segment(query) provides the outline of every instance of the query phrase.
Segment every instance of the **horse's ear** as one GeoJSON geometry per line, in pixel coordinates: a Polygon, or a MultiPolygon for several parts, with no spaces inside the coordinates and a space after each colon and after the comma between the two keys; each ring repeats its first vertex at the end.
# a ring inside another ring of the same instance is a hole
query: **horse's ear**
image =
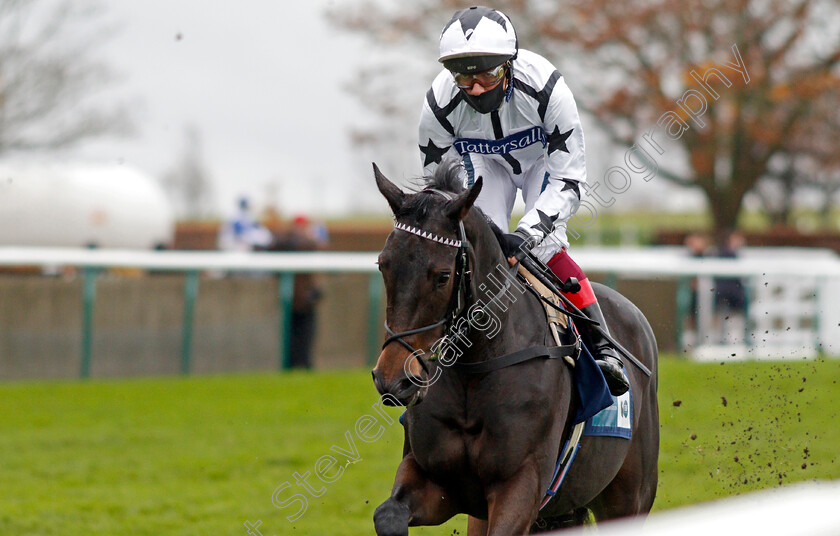
{"type": "Polygon", "coordinates": [[[469,211],[472,207],[482,188],[483,178],[479,176],[471,188],[464,192],[448,203],[447,212],[449,217],[459,221],[463,220],[467,215],[469,211]]]}
{"type": "Polygon", "coordinates": [[[374,173],[377,186],[379,190],[388,202],[392,210],[395,214],[399,211],[405,199],[405,193],[384,176],[376,164],[374,162],[373,165],[374,173]]]}

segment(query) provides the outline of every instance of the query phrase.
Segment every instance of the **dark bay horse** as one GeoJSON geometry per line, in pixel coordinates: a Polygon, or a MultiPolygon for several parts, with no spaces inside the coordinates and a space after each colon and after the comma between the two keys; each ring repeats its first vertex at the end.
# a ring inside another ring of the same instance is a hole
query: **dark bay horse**
{"type": "Polygon", "coordinates": [[[510,269],[497,242],[497,232],[473,204],[481,189],[481,178],[466,191],[460,184],[456,167],[441,166],[422,191],[405,194],[374,166],[377,185],[395,214],[395,230],[389,235],[378,261],[386,285],[388,337],[373,372],[374,384],[384,399],[406,407],[404,450],[390,497],[375,510],[374,521],[378,536],[408,535],[408,526],[441,524],[459,512],[470,515],[469,535],[519,536],[546,526],[582,523],[590,511],[597,521],[648,514],[656,492],[659,438],[657,397],[657,349],[652,330],[641,312],[622,295],[602,285],[593,285],[615,339],[653,371],[649,377],[625,360],[633,394],[632,439],[585,436],[562,487],[542,511],[538,509],[552,478],[561,444],[569,433],[578,400],[570,366],[561,359],[538,358],[486,372],[470,370],[527,347],[554,346],[542,304],[536,296],[504,284],[503,272],[510,269]],[[442,352],[440,340],[459,343],[442,352]],[[463,319],[473,320],[465,330],[463,319]]]}

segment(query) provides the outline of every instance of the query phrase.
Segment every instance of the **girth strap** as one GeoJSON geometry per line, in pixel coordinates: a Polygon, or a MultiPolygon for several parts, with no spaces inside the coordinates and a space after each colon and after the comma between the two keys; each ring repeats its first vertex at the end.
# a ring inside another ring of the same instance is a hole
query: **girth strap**
{"type": "Polygon", "coordinates": [[[553,347],[549,347],[542,345],[527,348],[508,354],[499,357],[476,363],[463,363],[457,362],[450,366],[456,371],[474,374],[491,372],[537,358],[546,357],[550,359],[563,358],[567,356],[576,356],[579,350],[579,344],[577,341],[572,344],[553,347]]]}

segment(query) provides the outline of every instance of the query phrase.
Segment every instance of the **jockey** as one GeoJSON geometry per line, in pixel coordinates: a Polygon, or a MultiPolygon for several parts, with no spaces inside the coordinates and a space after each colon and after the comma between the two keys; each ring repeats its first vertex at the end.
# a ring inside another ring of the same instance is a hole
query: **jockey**
{"type": "MultiPolygon", "coordinates": [[[[446,157],[462,160],[465,185],[470,187],[478,176],[482,176],[484,184],[475,204],[501,229],[508,230],[517,189],[521,190],[527,208],[514,233],[504,235],[503,249],[509,258],[524,244],[531,249],[562,281],[576,276],[582,290],[565,296],[606,331],[607,325],[589,281],[567,252],[566,225],[580,205],[581,186],[586,180],[583,134],[574,98],[563,78],[550,62],[536,53],[520,49],[512,23],[506,15],[491,8],[476,6],[457,11],[441,33],[439,60],[444,66],[427,93],[420,118],[419,141],[424,172],[430,174],[446,157]]],[[[630,388],[616,352],[604,336],[588,324],[581,322],[581,333],[603,373],[612,394],[618,396],[630,388]]]]}

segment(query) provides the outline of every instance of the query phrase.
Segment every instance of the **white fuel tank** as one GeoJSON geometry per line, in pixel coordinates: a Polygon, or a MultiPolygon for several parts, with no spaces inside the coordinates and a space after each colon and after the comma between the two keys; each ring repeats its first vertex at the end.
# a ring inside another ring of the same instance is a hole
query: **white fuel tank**
{"type": "Polygon", "coordinates": [[[123,248],[152,248],[171,245],[174,233],[174,216],[172,207],[159,183],[139,170],[120,165],[5,163],[0,161],[0,245],[123,248]]]}

